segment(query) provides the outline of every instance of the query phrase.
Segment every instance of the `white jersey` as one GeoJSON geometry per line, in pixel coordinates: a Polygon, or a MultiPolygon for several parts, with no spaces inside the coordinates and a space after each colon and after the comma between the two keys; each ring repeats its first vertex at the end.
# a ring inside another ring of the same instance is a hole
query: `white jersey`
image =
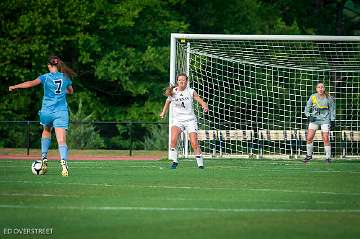
{"type": "Polygon", "coordinates": [[[196,118],[193,107],[193,96],[195,91],[189,87],[182,91],[179,91],[176,86],[173,90],[173,96],[169,96],[167,100],[171,101],[172,105],[172,113],[173,121],[178,121],[182,122],[192,120],[196,120],[196,118]]]}

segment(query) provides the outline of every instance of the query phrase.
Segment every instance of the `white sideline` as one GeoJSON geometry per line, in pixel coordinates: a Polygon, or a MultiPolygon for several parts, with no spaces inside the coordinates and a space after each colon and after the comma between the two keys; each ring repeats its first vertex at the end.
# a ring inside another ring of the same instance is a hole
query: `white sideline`
{"type": "MultiPolygon", "coordinates": [[[[288,203],[295,204],[307,204],[310,202],[309,201],[289,200],[266,200],[240,199],[235,201],[238,202],[252,202],[252,203],[256,202],[260,203],[277,204],[290,204],[288,203]]],[[[164,200],[171,201],[207,201],[226,202],[234,202],[235,200],[233,199],[220,199],[203,198],[199,199],[189,198],[182,198],[174,197],[172,198],[166,197],[162,199],[164,200]]],[[[340,205],[347,204],[345,201],[341,202],[325,201],[311,201],[312,204],[321,204],[336,205],[340,205]]]]}
{"type": "Polygon", "coordinates": [[[10,180],[0,180],[0,183],[16,183],[39,184],[43,184],[66,185],[89,186],[112,187],[122,187],[145,188],[150,188],[173,189],[177,189],[200,190],[218,190],[241,191],[248,191],[271,192],[297,193],[319,194],[336,195],[342,195],[359,196],[360,192],[336,192],[322,191],[292,190],[281,189],[259,188],[249,188],[241,187],[237,188],[215,187],[205,187],[183,186],[175,186],[161,185],[163,186],[155,185],[136,185],[126,184],[120,185],[103,183],[105,184],[89,183],[81,183],[59,182],[33,181],[10,180]]]}
{"type": "MultiPolygon", "coordinates": [[[[335,170],[310,170],[302,165],[298,167],[286,167],[287,170],[307,170],[306,172],[309,173],[337,173],[356,174],[360,174],[360,171],[355,171],[335,170]]],[[[257,167],[241,166],[232,166],[228,165],[230,166],[210,166],[212,170],[213,169],[232,169],[245,170],[254,169],[257,167]]],[[[127,166],[121,166],[121,168],[163,168],[165,167],[158,166],[152,165],[154,166],[144,165],[135,165],[129,166],[131,165],[127,166]]],[[[285,172],[284,170],[280,169],[262,169],[262,171],[267,172],[285,172]]],[[[87,166],[72,166],[75,168],[83,169],[90,168],[88,169],[93,169],[93,167],[87,166]]],[[[8,165],[4,166],[0,166],[3,168],[19,168],[19,166],[11,165],[8,165]]],[[[109,168],[111,167],[108,167],[96,166],[97,169],[109,168]]],[[[288,171],[285,173],[290,173],[293,171],[288,171]]],[[[27,169],[27,166],[22,167],[27,169]]]]}
{"type": "Polygon", "coordinates": [[[245,212],[287,212],[310,213],[360,213],[360,209],[312,209],[300,208],[296,209],[286,208],[256,208],[252,209],[246,208],[183,208],[161,207],[138,207],[116,206],[60,206],[42,206],[28,205],[30,206],[22,205],[0,204],[0,208],[21,209],[42,209],[65,210],[84,210],[115,211],[135,211],[133,210],[142,211],[187,211],[191,212],[195,211],[200,212],[228,212],[232,213],[245,212]]]}
{"type": "MultiPolygon", "coordinates": [[[[34,193],[30,194],[18,193],[0,193],[0,197],[25,197],[23,196],[30,197],[57,197],[61,198],[65,197],[78,198],[82,197],[79,195],[65,195],[61,194],[55,195],[57,194],[44,194],[38,193],[40,194],[34,193]]],[[[236,200],[236,202],[252,202],[276,204],[305,204],[309,203],[308,201],[290,200],[261,200],[239,199],[241,200],[236,200]]],[[[220,199],[222,200],[217,199],[203,198],[199,199],[189,198],[167,197],[163,197],[162,200],[167,201],[206,201],[227,202],[234,202],[234,200],[232,199],[220,199]]],[[[312,204],[319,204],[338,205],[342,205],[347,203],[345,201],[341,202],[325,201],[312,201],[312,204]]],[[[88,197],[85,194],[84,197],[88,197]]]]}
{"type": "Polygon", "coordinates": [[[80,197],[77,195],[66,195],[60,194],[62,195],[51,194],[41,193],[39,194],[35,193],[0,193],[0,197],[8,196],[13,197],[80,197]]]}
{"type": "MultiPolygon", "coordinates": [[[[310,203],[306,201],[302,201],[296,200],[298,201],[286,200],[277,200],[273,201],[269,200],[256,200],[242,199],[240,200],[235,200],[238,202],[257,202],[261,203],[282,204],[286,204],[290,203],[293,204],[305,204],[310,203]]],[[[217,199],[203,198],[199,199],[189,198],[167,197],[163,197],[162,200],[167,201],[206,201],[227,202],[234,202],[234,200],[230,199],[223,199],[219,200],[217,199]]],[[[11,197],[24,196],[29,197],[27,196],[34,197],[64,197],[64,195],[60,194],[56,195],[42,194],[33,194],[11,193],[0,193],[0,197],[4,197],[6,196],[11,197]]],[[[314,201],[313,204],[318,204],[341,205],[346,203],[344,202],[321,201],[320,201],[314,201]]],[[[65,197],[75,197],[79,198],[81,196],[77,195],[65,195],[65,197]]]]}

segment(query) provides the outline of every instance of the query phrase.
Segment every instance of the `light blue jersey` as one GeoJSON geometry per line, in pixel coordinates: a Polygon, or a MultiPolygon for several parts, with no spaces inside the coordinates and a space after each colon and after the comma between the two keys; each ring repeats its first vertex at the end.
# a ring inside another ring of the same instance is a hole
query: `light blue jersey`
{"type": "Polygon", "coordinates": [[[68,105],[66,99],[66,91],[69,86],[71,86],[72,82],[67,76],[60,72],[53,73],[49,73],[39,76],[42,86],[43,84],[44,94],[42,103],[42,107],[39,113],[40,117],[40,123],[45,126],[53,127],[58,128],[63,128],[67,129],[69,121],[68,110],[68,105]]]}
{"type": "Polygon", "coordinates": [[[44,90],[44,94],[42,103],[42,107],[41,111],[48,111],[52,112],[57,111],[67,111],[68,107],[66,99],[66,91],[68,87],[72,84],[71,80],[62,73],[60,72],[53,73],[49,73],[39,76],[39,78],[43,86],[44,90]]]}
{"type": "Polygon", "coordinates": [[[332,96],[328,96],[323,98],[321,97],[316,93],[310,96],[305,107],[305,114],[307,117],[311,117],[313,118],[313,122],[319,124],[319,125],[324,124],[329,124],[331,120],[332,121],[335,121],[336,116],[336,112],[335,111],[336,107],[334,99],[332,96]]]}

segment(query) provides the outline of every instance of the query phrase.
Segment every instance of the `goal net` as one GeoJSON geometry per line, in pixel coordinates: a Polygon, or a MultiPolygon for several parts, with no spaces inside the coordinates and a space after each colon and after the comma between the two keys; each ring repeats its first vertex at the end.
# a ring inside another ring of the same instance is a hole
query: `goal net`
{"type": "MultiPolygon", "coordinates": [[[[306,152],[306,132],[308,125],[304,112],[304,107],[310,95],[315,92],[316,82],[323,81],[327,90],[335,98],[337,110],[336,129],[330,133],[333,157],[360,156],[360,37],[311,36],[225,35],[172,34],[171,40],[170,83],[175,85],[175,75],[184,72],[189,76],[189,84],[209,104],[209,112],[205,114],[197,104],[193,105],[197,116],[199,129],[198,137],[204,156],[223,157],[253,156],[258,157],[303,157],[306,152]]],[[[314,156],[324,156],[324,149],[320,129],[314,137],[314,156]]],[[[179,151],[186,157],[192,153],[186,133],[180,139],[179,151]]]]}

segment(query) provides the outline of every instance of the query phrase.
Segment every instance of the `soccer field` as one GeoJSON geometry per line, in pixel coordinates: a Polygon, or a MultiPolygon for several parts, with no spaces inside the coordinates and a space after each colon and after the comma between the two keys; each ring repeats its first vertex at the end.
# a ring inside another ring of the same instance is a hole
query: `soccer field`
{"type": "Polygon", "coordinates": [[[360,238],[360,161],[336,161],[330,165],[320,161],[315,161],[305,165],[299,161],[245,160],[206,160],[206,170],[197,170],[195,161],[181,161],[177,170],[170,170],[170,161],[70,161],[70,177],[61,177],[58,161],[49,161],[49,173],[44,176],[33,176],[30,169],[31,160],[0,160],[0,220],[1,238],[142,238],[273,238],[328,238],[360,238]],[[47,229],[48,235],[31,234],[32,229],[47,229]],[[30,233],[25,236],[19,233],[30,233]]]}

